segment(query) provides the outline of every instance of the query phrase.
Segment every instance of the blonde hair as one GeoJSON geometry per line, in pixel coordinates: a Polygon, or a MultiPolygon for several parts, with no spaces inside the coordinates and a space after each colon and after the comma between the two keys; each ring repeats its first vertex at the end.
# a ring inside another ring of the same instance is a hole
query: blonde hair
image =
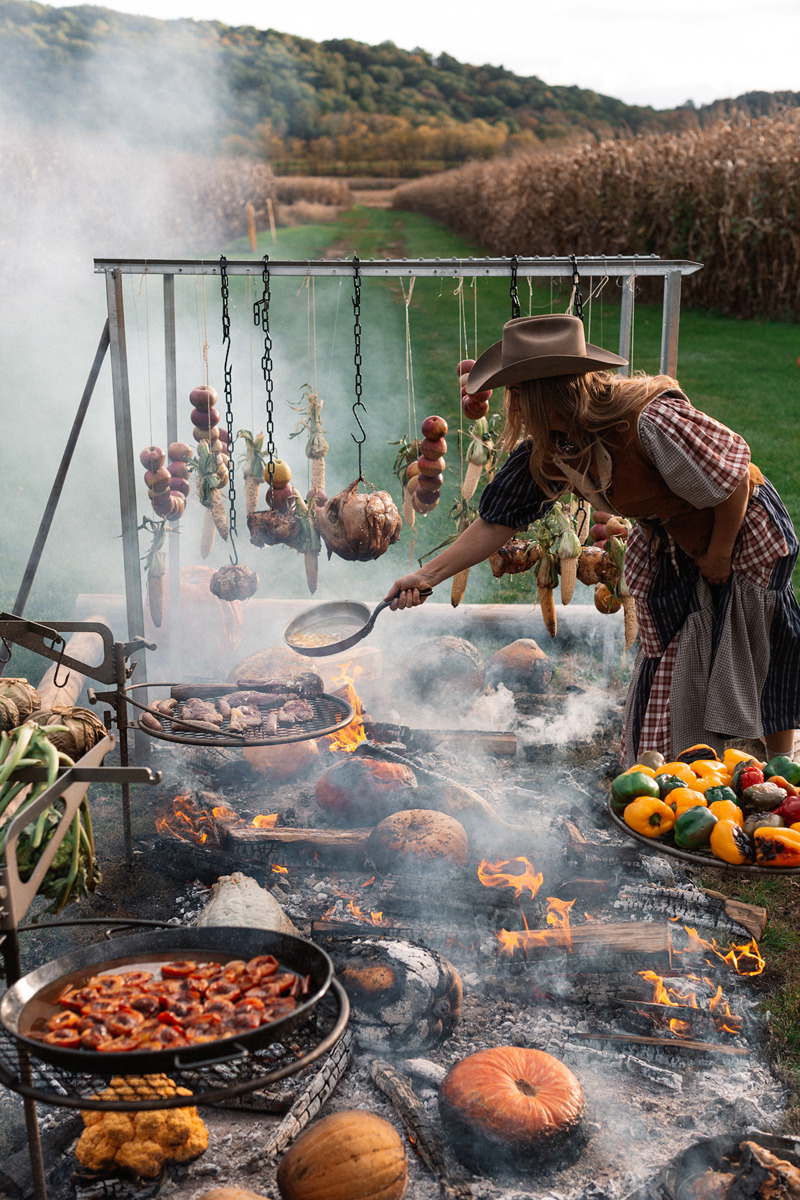
{"type": "Polygon", "coordinates": [[[679,388],[677,381],[669,376],[638,374],[628,378],[606,371],[599,371],[582,374],[550,377],[524,381],[514,388],[519,397],[517,405],[510,406],[510,389],[506,388],[504,398],[506,418],[501,438],[502,450],[511,451],[523,440],[531,439],[530,471],[535,480],[550,497],[561,493],[564,481],[561,477],[546,470],[545,465],[553,452],[551,437],[553,417],[560,418],[566,428],[566,437],[576,447],[573,452],[562,452],[560,456],[578,471],[587,471],[590,462],[592,443],[613,427],[625,428],[635,421],[640,411],[654,398],[670,388],[679,388]]]}

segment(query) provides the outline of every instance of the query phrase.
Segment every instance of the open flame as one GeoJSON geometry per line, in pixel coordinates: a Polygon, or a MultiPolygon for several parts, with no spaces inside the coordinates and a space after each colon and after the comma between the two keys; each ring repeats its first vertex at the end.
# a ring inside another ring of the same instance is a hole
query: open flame
{"type": "Polygon", "coordinates": [[[329,751],[353,752],[361,742],[366,741],[366,734],[363,723],[363,706],[354,686],[355,679],[362,673],[363,667],[356,665],[352,667],[353,675],[347,674],[351,664],[340,664],[338,677],[333,679],[332,684],[336,689],[335,694],[346,700],[354,709],[355,716],[349,724],[335,733],[326,735],[329,751]]]}
{"type": "MultiPolygon", "coordinates": [[[[521,931],[500,930],[497,934],[503,952],[513,956],[516,950],[526,951],[536,945],[548,944],[572,951],[569,913],[576,900],[564,901],[555,897],[547,897],[548,908],[546,918],[547,930],[530,930],[524,911],[522,915],[525,928],[521,931]]],[[[517,858],[493,863],[483,859],[476,870],[480,881],[485,887],[509,887],[514,889],[514,896],[518,899],[528,890],[532,899],[536,897],[543,883],[543,875],[535,869],[526,857],[522,856],[517,858]],[[508,871],[509,866],[518,868],[508,871]]]]}
{"type": "Polygon", "coordinates": [[[744,944],[730,944],[727,949],[723,948],[713,939],[709,941],[703,938],[691,927],[683,926],[688,938],[687,946],[683,950],[673,949],[675,954],[712,954],[718,959],[734,969],[736,973],[745,976],[759,975],[765,969],[765,961],[761,955],[755,938],[744,944]]]}
{"type": "MultiPolygon", "coordinates": [[[[323,920],[333,920],[340,919],[345,916],[356,921],[374,925],[383,925],[383,911],[364,911],[354,897],[350,897],[339,891],[339,898],[324,914],[323,920]]],[[[367,886],[374,881],[374,876],[360,886],[367,886]]]]}
{"type": "MultiPolygon", "coordinates": [[[[714,995],[702,1004],[698,1002],[696,991],[685,992],[666,985],[663,978],[651,970],[637,972],[641,978],[653,985],[652,1004],[670,1008],[694,1009],[711,1017],[716,1031],[737,1034],[741,1032],[742,1019],[732,1012],[728,1002],[724,997],[721,985],[717,985],[714,995]]],[[[691,1036],[692,1030],[691,1019],[673,1017],[668,1020],[669,1029],[678,1036],[686,1038],[691,1036]]],[[[714,983],[709,979],[691,975],[686,978],[692,982],[700,982],[714,988],[714,983]]],[[[653,1016],[652,1011],[646,1015],[653,1016]]]]}
{"type": "Polygon", "coordinates": [[[155,823],[157,831],[163,836],[172,837],[184,842],[219,847],[221,843],[220,826],[271,828],[278,822],[278,813],[258,814],[249,823],[232,809],[224,805],[214,806],[210,812],[197,804],[191,793],[175,795],[168,811],[157,818],[155,823]]]}
{"type": "Polygon", "coordinates": [[[482,860],[477,869],[478,879],[485,887],[513,887],[516,899],[520,897],[526,889],[534,899],[543,883],[543,874],[536,872],[529,860],[523,856],[513,859],[492,863],[487,860],[482,860]],[[521,869],[510,872],[503,870],[513,864],[519,864],[521,869]]]}

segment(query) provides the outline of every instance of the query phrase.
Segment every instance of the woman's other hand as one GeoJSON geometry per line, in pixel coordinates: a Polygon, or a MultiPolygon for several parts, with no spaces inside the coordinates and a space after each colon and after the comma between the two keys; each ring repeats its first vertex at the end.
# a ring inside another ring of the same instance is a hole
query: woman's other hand
{"type": "Polygon", "coordinates": [[[389,607],[394,610],[417,606],[425,602],[430,594],[431,584],[422,571],[401,577],[395,581],[384,599],[391,602],[389,607]],[[425,591],[425,595],[420,594],[421,588],[425,591]]]}
{"type": "Polygon", "coordinates": [[[732,571],[731,555],[723,555],[707,552],[703,556],[696,557],[695,561],[701,573],[709,584],[715,585],[724,584],[730,578],[732,571]]]}

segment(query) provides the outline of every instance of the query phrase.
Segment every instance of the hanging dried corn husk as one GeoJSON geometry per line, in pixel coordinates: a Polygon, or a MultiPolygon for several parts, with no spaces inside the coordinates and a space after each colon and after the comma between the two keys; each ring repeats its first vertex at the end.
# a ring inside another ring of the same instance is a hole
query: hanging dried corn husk
{"type": "Polygon", "coordinates": [[[145,516],[139,529],[145,529],[153,532],[153,540],[149,550],[142,560],[145,565],[148,606],[153,624],[158,628],[161,624],[163,613],[163,579],[166,572],[166,563],[163,548],[166,535],[166,520],[155,522],[145,516]]]}
{"type": "Polygon", "coordinates": [[[607,539],[605,550],[618,572],[616,586],[612,589],[614,594],[623,606],[625,633],[625,650],[630,649],[634,642],[638,633],[638,622],[636,616],[634,601],[626,585],[624,572],[625,550],[625,541],[611,534],[607,539]]]}
{"type": "Polygon", "coordinates": [[[58,750],[75,760],[83,756],[105,737],[108,731],[102,721],[92,712],[86,708],[66,706],[56,706],[48,710],[37,710],[31,714],[29,721],[47,730],[51,726],[64,726],[64,729],[55,728],[47,733],[48,738],[58,750]]]}
{"type": "MultiPolygon", "coordinates": [[[[199,441],[197,457],[188,466],[197,473],[197,488],[200,502],[211,514],[216,532],[224,539],[228,539],[228,522],[225,504],[221,491],[222,477],[216,456],[212,454],[206,442],[199,441]]],[[[207,535],[204,530],[203,543],[207,542],[207,535]]]]}
{"type": "MultiPolygon", "coordinates": [[[[39,708],[41,702],[39,692],[26,678],[4,677],[0,679],[0,700],[11,701],[16,708],[18,716],[15,725],[26,721],[33,711],[39,708]]],[[[12,728],[15,726],[4,726],[0,723],[0,728],[12,728]]]]}
{"type": "Polygon", "coordinates": [[[551,637],[555,638],[557,633],[557,621],[554,597],[554,588],[558,580],[558,575],[555,558],[549,549],[545,549],[542,553],[537,570],[537,585],[543,621],[547,630],[551,637]]]}
{"type": "Polygon", "coordinates": [[[466,453],[467,469],[461,488],[461,493],[465,500],[471,499],[475,492],[482,473],[490,466],[493,458],[493,445],[489,433],[489,425],[486,418],[480,418],[470,427],[469,434],[471,439],[466,453]]]}
{"type": "Polygon", "coordinates": [[[246,513],[248,514],[256,510],[258,506],[258,498],[260,485],[264,480],[264,472],[266,465],[266,459],[263,452],[264,433],[260,433],[256,435],[247,430],[240,430],[237,434],[237,438],[244,439],[246,451],[242,461],[245,490],[246,513]]]}

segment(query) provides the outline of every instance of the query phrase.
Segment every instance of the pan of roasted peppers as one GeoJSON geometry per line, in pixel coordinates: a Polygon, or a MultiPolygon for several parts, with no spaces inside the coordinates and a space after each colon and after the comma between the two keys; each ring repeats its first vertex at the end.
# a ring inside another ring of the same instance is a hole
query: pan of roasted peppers
{"type": "Polygon", "coordinates": [[[800,874],[800,764],[782,754],[762,763],[743,750],[727,749],[721,759],[711,746],[700,744],[681,752],[673,762],[666,762],[661,754],[651,751],[642,755],[641,761],[613,779],[607,803],[610,820],[629,837],[667,855],[702,865],[723,867],[745,873],[800,874]]]}

